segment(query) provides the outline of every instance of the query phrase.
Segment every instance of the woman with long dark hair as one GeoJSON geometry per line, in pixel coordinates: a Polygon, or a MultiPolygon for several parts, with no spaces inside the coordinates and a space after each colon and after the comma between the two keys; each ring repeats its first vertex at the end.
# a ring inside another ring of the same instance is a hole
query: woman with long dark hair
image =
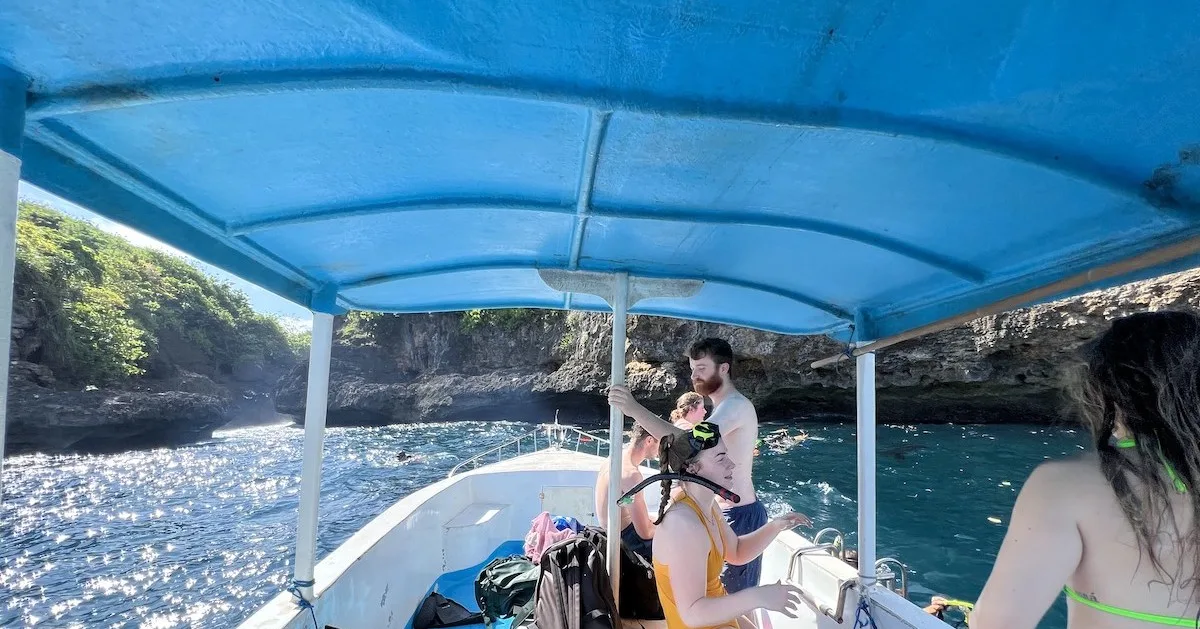
{"type": "Polygon", "coordinates": [[[1161,626],[1199,627],[1198,567],[1200,563],[1200,485],[1200,317],[1186,311],[1136,314],[1114,321],[1108,330],[1082,349],[1082,364],[1076,369],[1073,388],[1077,409],[1092,436],[1095,451],[1074,459],[1041,463],[1022,487],[993,571],[970,618],[971,629],[1033,629],[1059,594],[1068,597],[1069,628],[1140,629],[1161,626]]]}

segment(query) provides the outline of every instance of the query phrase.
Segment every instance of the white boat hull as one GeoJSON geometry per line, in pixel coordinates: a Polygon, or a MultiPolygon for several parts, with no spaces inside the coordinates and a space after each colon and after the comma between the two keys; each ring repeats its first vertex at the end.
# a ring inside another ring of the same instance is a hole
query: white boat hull
{"type": "MultiPolygon", "coordinates": [[[[608,459],[568,450],[550,449],[510,459],[441,480],[398,501],[316,565],[313,608],[319,625],[348,629],[404,628],[432,585],[443,574],[479,565],[504,543],[524,539],[532,520],[542,511],[575,517],[584,524],[596,524],[593,495],[597,472],[608,459]]],[[[793,531],[782,534],[764,553],[763,583],[794,578],[822,607],[835,608],[841,583],[856,577],[856,570],[825,552],[805,554],[793,561],[795,552],[813,544],[793,531]]],[[[873,590],[871,610],[880,629],[896,627],[947,627],[898,595],[878,587],[873,590]]],[[[241,629],[296,629],[312,627],[312,613],[299,607],[296,598],[286,592],[276,596],[240,625],[241,629]]],[[[852,627],[858,594],[852,590],[846,593],[842,625],[824,614],[806,608],[797,620],[771,613],[772,626],[777,629],[852,627]]],[[[643,491],[648,507],[657,511],[660,491],[654,484],[643,491]]],[[[474,609],[473,600],[457,601],[474,609]]]]}

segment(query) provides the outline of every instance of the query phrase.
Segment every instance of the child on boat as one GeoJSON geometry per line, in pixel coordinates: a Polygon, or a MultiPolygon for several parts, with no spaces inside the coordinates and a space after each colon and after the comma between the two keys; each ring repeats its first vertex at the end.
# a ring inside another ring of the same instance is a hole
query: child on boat
{"type": "Polygon", "coordinates": [[[725,562],[740,565],[757,558],[780,533],[799,525],[812,525],[804,514],[790,513],[776,518],[755,532],[738,537],[726,521],[716,501],[717,491],[732,484],[734,465],[728,456],[717,425],[701,421],[688,431],[679,431],[662,437],[659,454],[662,472],[688,475],[676,500],[670,501],[672,479],[661,480],[662,496],[654,544],[654,574],[668,629],[738,628],[753,625],[749,618],[753,611],[760,608],[795,618],[801,598],[799,588],[788,584],[772,584],[750,587],[729,595],[720,578],[725,562]]]}

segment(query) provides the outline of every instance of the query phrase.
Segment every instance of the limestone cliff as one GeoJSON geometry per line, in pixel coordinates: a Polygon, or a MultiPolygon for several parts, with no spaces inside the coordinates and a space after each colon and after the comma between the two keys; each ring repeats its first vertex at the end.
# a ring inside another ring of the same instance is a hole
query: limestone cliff
{"type": "MultiPolygon", "coordinates": [[[[470,419],[550,420],[557,409],[565,420],[580,422],[605,421],[604,392],[608,378],[610,332],[608,315],[543,311],[511,311],[507,316],[474,320],[460,313],[390,316],[377,319],[367,334],[343,335],[334,351],[328,421],[332,424],[365,424],[470,419]]],[[[1058,370],[1073,350],[1115,317],[1140,310],[1196,306],[1200,300],[1200,271],[1191,271],[977,320],[967,325],[888,348],[878,355],[879,420],[890,422],[1048,422],[1059,418],[1058,370]]],[[[652,317],[632,317],[628,334],[628,379],[636,394],[660,411],[689,387],[685,349],[693,339],[711,335],[728,338],[738,356],[733,371],[736,385],[756,403],[761,417],[777,419],[850,416],[854,406],[854,369],[851,363],[819,370],[810,369],[810,362],[840,350],[826,338],[791,337],[718,325],[652,317]]],[[[307,365],[301,364],[281,380],[276,393],[276,409],[302,419],[307,365]]]]}

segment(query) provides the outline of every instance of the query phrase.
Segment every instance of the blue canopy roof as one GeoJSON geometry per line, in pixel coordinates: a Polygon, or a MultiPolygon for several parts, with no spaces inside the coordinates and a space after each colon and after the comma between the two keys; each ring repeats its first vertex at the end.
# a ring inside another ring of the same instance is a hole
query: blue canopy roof
{"type": "MultiPolygon", "coordinates": [[[[631,311],[715,321],[793,334],[846,334],[854,322],[858,339],[899,334],[1101,265],[1200,236],[1200,12],[1187,3],[1156,5],[1088,1],[963,3],[725,0],[612,1],[368,0],[220,1],[109,0],[98,6],[67,0],[7,0],[0,4],[0,73],[19,96],[0,99],[0,143],[12,153],[22,109],[22,178],[319,311],[351,308],[403,312],[509,307],[609,309],[598,297],[561,294],[540,280],[536,269],[571,269],[705,280],[695,297],[641,301],[631,311]]],[[[1200,261],[1190,256],[1070,292],[1188,267],[1200,261]]]]}

